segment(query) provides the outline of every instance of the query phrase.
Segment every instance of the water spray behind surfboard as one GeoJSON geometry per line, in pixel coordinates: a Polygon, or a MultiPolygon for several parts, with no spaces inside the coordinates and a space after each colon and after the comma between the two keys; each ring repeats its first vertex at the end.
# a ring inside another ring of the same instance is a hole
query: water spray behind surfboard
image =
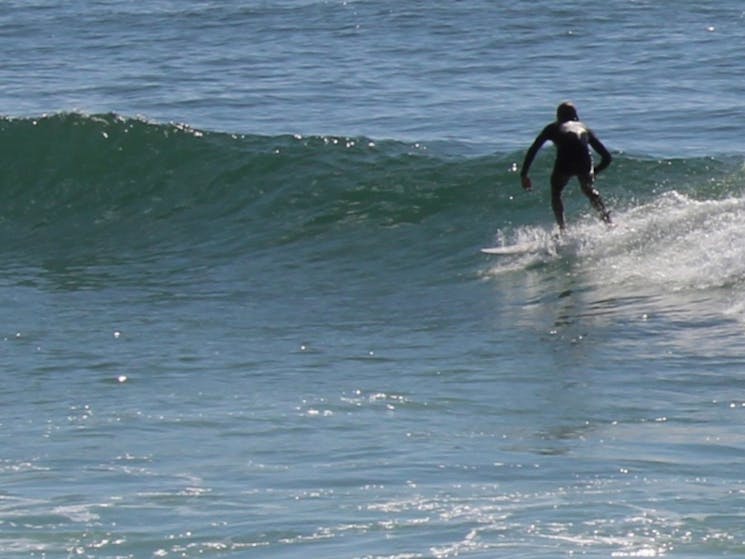
{"type": "Polygon", "coordinates": [[[593,276],[596,282],[606,284],[637,283],[641,286],[662,284],[669,289],[698,289],[745,284],[745,243],[741,242],[745,234],[745,197],[729,197],[713,200],[698,200],[673,190],[664,193],[646,203],[616,213],[616,226],[609,228],[589,217],[572,226],[559,238],[553,230],[537,227],[525,226],[510,230],[499,230],[495,237],[494,246],[483,251],[494,256],[491,274],[569,259],[584,274],[593,276]]]}

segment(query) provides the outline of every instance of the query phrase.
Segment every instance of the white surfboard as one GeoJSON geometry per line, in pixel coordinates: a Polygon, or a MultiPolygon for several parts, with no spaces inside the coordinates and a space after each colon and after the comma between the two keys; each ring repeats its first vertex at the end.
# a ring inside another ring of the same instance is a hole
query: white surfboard
{"type": "Polygon", "coordinates": [[[545,244],[535,241],[528,241],[515,244],[502,246],[483,248],[480,251],[487,254],[500,255],[519,255],[535,253],[546,249],[545,244]]]}

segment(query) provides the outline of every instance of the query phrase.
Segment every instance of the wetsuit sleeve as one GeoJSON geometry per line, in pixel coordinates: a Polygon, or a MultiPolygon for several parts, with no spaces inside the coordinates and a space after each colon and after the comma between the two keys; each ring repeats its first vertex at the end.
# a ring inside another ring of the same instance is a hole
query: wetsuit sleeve
{"type": "Polygon", "coordinates": [[[594,169],[595,174],[599,173],[609,166],[612,159],[611,155],[604,145],[600,142],[596,136],[590,130],[589,135],[589,142],[591,146],[601,157],[601,161],[594,169]]]}
{"type": "Polygon", "coordinates": [[[550,139],[552,125],[548,125],[536,138],[533,143],[529,148],[525,156],[520,173],[521,177],[527,176],[531,165],[538,151],[546,141],[550,139]]]}

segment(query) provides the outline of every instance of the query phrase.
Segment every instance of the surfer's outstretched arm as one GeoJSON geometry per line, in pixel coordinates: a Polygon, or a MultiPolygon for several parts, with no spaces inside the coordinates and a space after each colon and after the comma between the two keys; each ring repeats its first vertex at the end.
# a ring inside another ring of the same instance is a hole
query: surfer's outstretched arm
{"type": "Polygon", "coordinates": [[[526,190],[531,190],[532,184],[528,174],[530,168],[537,153],[543,145],[550,137],[550,129],[552,125],[549,125],[538,135],[526,153],[520,173],[522,186],[526,190]]]}
{"type": "Polygon", "coordinates": [[[595,176],[609,166],[612,160],[612,156],[606,148],[594,134],[588,130],[589,136],[589,144],[601,157],[601,162],[593,168],[595,176]]]}

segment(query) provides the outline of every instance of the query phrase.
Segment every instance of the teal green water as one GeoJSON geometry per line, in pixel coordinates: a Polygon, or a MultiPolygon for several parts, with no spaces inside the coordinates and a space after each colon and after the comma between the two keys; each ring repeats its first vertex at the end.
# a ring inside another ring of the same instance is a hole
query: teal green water
{"type": "Polygon", "coordinates": [[[0,16],[5,63],[0,70],[0,236],[0,372],[0,553],[7,558],[275,557],[280,558],[709,557],[743,554],[743,395],[745,282],[741,56],[743,9],[738,3],[651,2],[531,4],[348,2],[35,2],[10,2],[0,16]],[[569,232],[556,243],[547,190],[553,148],[545,146],[533,168],[534,193],[523,193],[516,173],[526,148],[564,98],[570,98],[615,156],[597,182],[616,223],[606,229],[573,183],[565,191],[569,232]],[[504,257],[482,255],[481,247],[524,241],[539,245],[534,253],[504,257]]]}
{"type": "MultiPolygon", "coordinates": [[[[9,555],[185,556],[433,556],[513,554],[542,558],[564,553],[627,554],[737,552],[741,399],[743,283],[741,166],[735,158],[651,159],[620,156],[600,183],[618,224],[608,231],[593,215],[575,187],[566,192],[571,231],[556,249],[546,192],[522,193],[512,166],[519,152],[475,157],[452,156],[411,144],[357,138],[236,136],[108,116],[61,115],[37,120],[5,120],[0,131],[5,177],[1,223],[5,244],[2,421],[1,544],[9,555]],[[483,245],[535,240],[546,249],[521,257],[489,257],[478,252],[483,245]]],[[[548,172],[549,158],[538,161],[535,178],[548,172]]]]}

